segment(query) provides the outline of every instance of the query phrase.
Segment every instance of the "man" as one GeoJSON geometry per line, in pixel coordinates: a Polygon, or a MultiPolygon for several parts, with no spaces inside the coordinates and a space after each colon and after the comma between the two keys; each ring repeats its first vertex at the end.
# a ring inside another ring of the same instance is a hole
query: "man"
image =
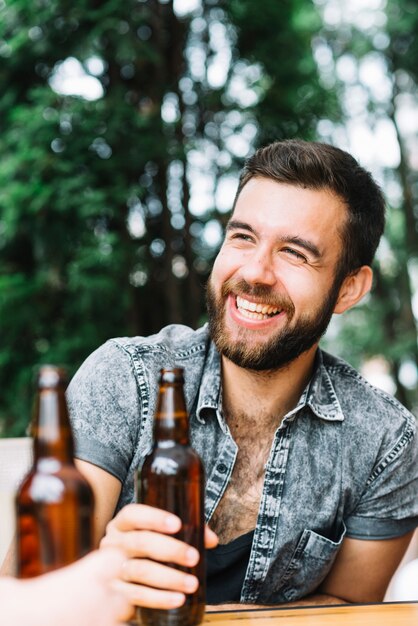
{"type": "Polygon", "coordinates": [[[19,581],[12,578],[0,577],[0,622],[8,626],[58,626],[91,626],[95,625],[106,626],[118,626],[132,615],[132,608],[125,596],[118,588],[120,573],[124,560],[124,554],[112,549],[91,554],[72,565],[55,572],[32,579],[19,581]]]}
{"type": "MultiPolygon", "coordinates": [[[[193,444],[206,463],[206,516],[211,529],[217,533],[220,545],[208,554],[208,603],[278,604],[284,602],[379,602],[418,522],[418,449],[415,420],[395,399],[369,385],[348,364],[320,350],[318,344],[333,314],[340,314],[354,306],[372,287],[371,263],[384,227],[384,201],[377,185],[349,154],[325,144],[286,140],[259,150],[245,164],[222,248],[214,264],[207,291],[209,325],[195,331],[183,326],[169,326],[153,337],[113,339],[91,355],[74,378],[69,390],[69,402],[78,443],[79,466],[92,483],[97,500],[97,537],[106,536],[101,544],[121,546],[131,555],[124,570],[125,590],[133,604],[166,608],[184,603],[184,594],[195,589],[196,579],[163,564],[193,565],[198,555],[169,535],[179,528],[173,517],[129,503],[134,499],[133,477],[150,445],[159,368],[174,365],[184,367],[193,444]]],[[[217,542],[208,531],[208,548],[217,542]]]]}

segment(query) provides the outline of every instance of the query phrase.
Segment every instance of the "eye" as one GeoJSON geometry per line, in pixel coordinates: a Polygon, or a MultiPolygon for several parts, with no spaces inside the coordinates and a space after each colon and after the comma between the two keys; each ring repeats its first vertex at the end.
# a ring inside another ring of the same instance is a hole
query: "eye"
{"type": "Polygon", "coordinates": [[[250,242],[253,241],[253,236],[250,234],[242,232],[236,232],[232,234],[230,238],[236,240],[246,241],[250,242]]]}
{"type": "Polygon", "coordinates": [[[293,257],[297,260],[305,263],[307,262],[307,258],[302,254],[298,251],[292,248],[286,247],[287,248],[283,248],[283,252],[293,257]]]}

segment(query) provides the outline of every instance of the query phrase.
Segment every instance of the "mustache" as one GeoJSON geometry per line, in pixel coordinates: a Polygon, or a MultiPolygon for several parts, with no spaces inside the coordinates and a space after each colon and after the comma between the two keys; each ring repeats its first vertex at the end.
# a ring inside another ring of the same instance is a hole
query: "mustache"
{"type": "Polygon", "coordinates": [[[275,293],[271,288],[266,285],[250,285],[243,279],[235,279],[231,278],[226,280],[221,287],[221,295],[225,298],[231,294],[242,296],[246,295],[260,300],[263,304],[272,306],[280,310],[284,310],[287,314],[290,320],[295,311],[294,303],[286,296],[275,293]]]}

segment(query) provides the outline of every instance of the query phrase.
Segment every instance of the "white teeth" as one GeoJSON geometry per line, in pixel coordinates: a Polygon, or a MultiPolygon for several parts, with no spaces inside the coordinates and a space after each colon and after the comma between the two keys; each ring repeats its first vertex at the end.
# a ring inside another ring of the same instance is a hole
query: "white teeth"
{"type": "Polygon", "coordinates": [[[236,304],[241,313],[247,317],[251,319],[264,319],[275,314],[279,312],[279,309],[268,305],[248,301],[241,297],[237,296],[236,299],[236,304]]]}

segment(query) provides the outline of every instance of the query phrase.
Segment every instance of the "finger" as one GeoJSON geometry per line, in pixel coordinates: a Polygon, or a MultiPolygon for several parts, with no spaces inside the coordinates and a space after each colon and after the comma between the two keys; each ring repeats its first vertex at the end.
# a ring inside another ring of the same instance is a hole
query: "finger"
{"type": "Polygon", "coordinates": [[[205,547],[210,549],[215,547],[219,544],[219,539],[217,535],[214,531],[213,532],[207,524],[205,527],[205,537],[204,535],[205,543],[205,547]]]}
{"type": "Polygon", "coordinates": [[[159,589],[176,591],[186,593],[193,593],[198,588],[199,582],[196,576],[182,572],[171,567],[168,567],[147,559],[129,559],[124,562],[122,577],[125,582],[129,582],[138,583],[159,589]]]}
{"type": "Polygon", "coordinates": [[[181,521],[177,516],[162,510],[147,505],[137,504],[130,504],[125,506],[109,524],[110,528],[116,527],[119,531],[128,531],[136,529],[141,530],[141,529],[152,530],[163,533],[174,533],[179,531],[181,527],[181,521]]]}
{"type": "Polygon", "coordinates": [[[152,588],[141,585],[118,581],[115,585],[125,596],[132,605],[150,608],[155,608],[166,609],[177,608],[183,605],[186,599],[184,594],[179,592],[167,591],[152,588]]]}
{"type": "Polygon", "coordinates": [[[199,552],[194,548],[177,539],[161,534],[143,530],[145,531],[138,531],[122,532],[107,536],[102,539],[101,548],[109,546],[116,546],[120,548],[130,557],[142,557],[149,558],[156,561],[171,562],[188,567],[193,567],[199,560],[199,552]]]}
{"type": "Polygon", "coordinates": [[[109,583],[109,591],[112,597],[113,615],[119,620],[123,622],[128,621],[134,618],[134,613],[135,609],[127,594],[121,589],[120,582],[115,580],[109,583]]]}

